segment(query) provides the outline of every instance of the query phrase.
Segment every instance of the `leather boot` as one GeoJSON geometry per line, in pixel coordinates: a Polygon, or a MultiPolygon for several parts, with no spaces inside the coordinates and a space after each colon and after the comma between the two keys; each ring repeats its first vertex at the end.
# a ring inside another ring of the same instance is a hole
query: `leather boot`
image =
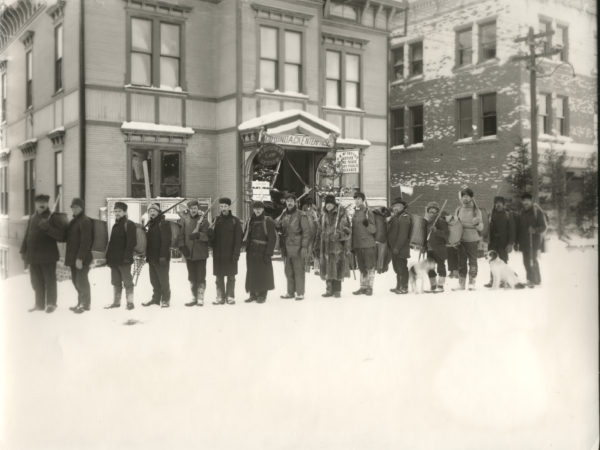
{"type": "Polygon", "coordinates": [[[435,292],[437,285],[437,278],[435,277],[429,277],[429,280],[432,293],[433,292],[435,292]]]}
{"type": "Polygon", "coordinates": [[[466,282],[466,277],[459,276],[459,287],[455,288],[453,288],[454,291],[461,290],[465,290],[466,282]]]}
{"type": "Polygon", "coordinates": [[[126,293],[127,309],[130,310],[134,309],[134,289],[132,288],[128,288],[130,289],[126,289],[126,293]]]}
{"type": "Polygon", "coordinates": [[[198,297],[197,290],[193,284],[191,284],[191,286],[192,298],[190,302],[184,304],[188,307],[196,306],[197,304],[198,297]]]}
{"type": "Polygon", "coordinates": [[[113,286],[113,303],[105,307],[105,309],[119,308],[120,306],[121,299],[122,295],[122,289],[121,287],[113,286]]]}
{"type": "Polygon", "coordinates": [[[205,288],[205,284],[201,284],[198,288],[197,293],[197,306],[203,306],[204,304],[204,298],[205,288]]]}
{"type": "Polygon", "coordinates": [[[446,277],[440,277],[439,276],[437,285],[435,291],[436,292],[444,292],[445,278],[446,277]]]}
{"type": "Polygon", "coordinates": [[[468,289],[471,290],[476,290],[476,279],[475,277],[471,277],[469,278],[469,282],[468,289]]]}

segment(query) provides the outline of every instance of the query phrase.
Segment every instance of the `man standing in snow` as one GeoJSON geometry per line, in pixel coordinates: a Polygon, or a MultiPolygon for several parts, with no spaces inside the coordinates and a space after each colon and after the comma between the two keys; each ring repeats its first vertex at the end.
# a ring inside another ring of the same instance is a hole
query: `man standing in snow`
{"type": "Polygon", "coordinates": [[[341,285],[344,278],[349,277],[350,271],[349,267],[350,251],[351,225],[345,209],[337,204],[334,195],[327,195],[324,202],[325,204],[321,219],[319,230],[320,268],[320,275],[322,279],[326,281],[326,292],[321,296],[339,298],[341,295],[341,285]]]}
{"type": "Polygon", "coordinates": [[[481,210],[475,204],[473,191],[469,188],[465,188],[460,193],[462,205],[457,208],[455,215],[462,224],[462,235],[459,247],[459,286],[458,290],[465,290],[467,274],[469,275],[469,290],[474,290],[476,287],[476,279],[478,272],[478,265],[477,258],[480,235],[484,228],[481,210]]]}
{"type": "Polygon", "coordinates": [[[219,199],[220,214],[216,219],[213,225],[209,230],[209,237],[211,241],[213,249],[213,273],[216,278],[217,299],[212,303],[216,305],[231,304],[235,304],[235,278],[238,272],[238,262],[240,255],[242,239],[242,226],[240,220],[232,214],[230,209],[231,205],[231,199],[224,197],[219,199]]]}
{"type": "Polygon", "coordinates": [[[150,279],[153,290],[153,294],[151,300],[143,304],[142,306],[159,305],[164,308],[169,307],[171,294],[169,277],[170,261],[170,250],[172,239],[171,227],[162,214],[158,203],[152,203],[148,209],[148,214],[150,219],[147,225],[147,230],[146,234],[147,238],[146,259],[148,263],[150,279]]]}
{"type": "Polygon", "coordinates": [[[136,225],[128,219],[127,214],[128,205],[123,202],[116,202],[114,205],[115,222],[112,228],[106,254],[107,265],[111,268],[111,283],[113,286],[113,303],[105,308],[120,308],[123,287],[125,287],[127,306],[128,311],[134,309],[134,287],[131,269],[133,262],[133,252],[136,245],[136,225]]]}
{"type": "Polygon", "coordinates": [[[373,294],[373,288],[375,273],[377,262],[377,251],[375,237],[376,229],[374,213],[370,212],[365,202],[366,198],[364,193],[360,192],[354,193],[355,207],[354,214],[352,220],[352,248],[356,258],[361,277],[359,290],[353,292],[354,296],[364,294],[370,296],[373,294]]]}
{"type": "Polygon", "coordinates": [[[40,194],[35,197],[35,212],[30,216],[24,238],[20,249],[20,253],[25,263],[29,264],[30,280],[35,293],[35,306],[28,311],[32,312],[40,310],[51,314],[57,308],[57,291],[56,266],[59,256],[57,241],[53,235],[49,219],[51,215],[48,205],[49,195],[40,194]]]}
{"type": "Polygon", "coordinates": [[[92,259],[92,255],[91,251],[93,240],[93,225],[91,219],[84,214],[84,203],[82,199],[78,198],[74,198],[71,203],[73,217],[68,226],[66,234],[66,242],[65,265],[71,268],[71,276],[73,284],[78,294],[78,302],[76,306],[69,308],[74,312],[79,314],[90,310],[91,299],[90,286],[88,276],[92,259]]]}
{"type": "Polygon", "coordinates": [[[436,267],[437,271],[432,269],[428,272],[432,292],[444,292],[445,279],[447,274],[446,268],[448,233],[448,225],[445,219],[447,213],[443,212],[440,215],[440,205],[436,202],[429,202],[426,207],[425,220],[426,220],[427,252],[427,257],[436,262],[436,267]]]}
{"type": "Polygon", "coordinates": [[[391,255],[393,268],[396,274],[397,282],[395,288],[389,290],[397,294],[408,294],[408,280],[409,278],[407,262],[410,257],[410,241],[413,223],[411,217],[406,210],[407,206],[407,202],[401,198],[396,198],[392,204],[392,214],[388,226],[388,244],[391,255]]]}
{"type": "Polygon", "coordinates": [[[185,258],[192,295],[192,300],[184,305],[189,307],[198,305],[203,307],[204,301],[204,295],[206,287],[206,264],[209,253],[208,245],[209,239],[208,233],[209,225],[205,214],[200,213],[198,200],[192,200],[187,203],[189,214],[184,215],[181,220],[181,230],[178,237],[178,247],[185,258]]]}
{"type": "Polygon", "coordinates": [[[543,234],[547,229],[545,214],[538,205],[533,203],[532,195],[528,193],[524,193],[521,197],[523,209],[517,218],[516,233],[516,248],[522,252],[524,265],[526,270],[527,280],[530,287],[541,285],[541,277],[538,259],[538,253],[542,247],[543,234]]]}
{"type": "MultiPolygon", "coordinates": [[[[512,251],[515,240],[515,236],[516,232],[515,223],[512,213],[505,208],[505,198],[497,195],[494,199],[494,207],[491,216],[489,232],[489,240],[488,249],[496,251],[500,259],[506,263],[508,262],[508,254],[512,251]]],[[[484,286],[488,287],[492,287],[493,283],[491,272],[490,275],[490,282],[484,286]]]]}
{"type": "Polygon", "coordinates": [[[269,217],[264,214],[265,206],[263,202],[257,201],[253,203],[253,213],[246,226],[244,234],[244,241],[246,244],[246,251],[247,269],[245,286],[246,290],[249,294],[249,298],[244,301],[248,303],[253,302],[262,303],[266,302],[267,292],[274,289],[274,282],[273,267],[271,259],[276,245],[277,236],[275,226],[275,222],[269,217]]]}
{"type": "Polygon", "coordinates": [[[288,193],[285,198],[286,208],[277,221],[277,228],[281,235],[280,247],[284,260],[287,283],[287,293],[280,296],[282,299],[294,298],[299,301],[304,299],[305,287],[305,261],[308,255],[311,238],[310,226],[309,221],[305,213],[299,210],[296,206],[296,199],[294,194],[288,193]]]}

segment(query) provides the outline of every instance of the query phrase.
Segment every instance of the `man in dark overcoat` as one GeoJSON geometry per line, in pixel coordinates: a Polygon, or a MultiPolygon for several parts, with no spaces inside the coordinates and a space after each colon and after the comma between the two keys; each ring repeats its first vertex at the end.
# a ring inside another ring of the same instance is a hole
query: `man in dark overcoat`
{"type": "Polygon", "coordinates": [[[111,283],[113,286],[113,302],[105,308],[107,309],[120,307],[123,287],[125,288],[127,307],[128,311],[134,309],[134,284],[131,269],[133,262],[133,253],[137,242],[136,233],[136,224],[127,218],[128,205],[123,202],[115,202],[113,210],[115,217],[115,222],[112,228],[106,254],[106,261],[111,270],[111,283]]]}
{"type": "Polygon", "coordinates": [[[249,303],[254,301],[258,303],[266,302],[267,292],[274,289],[274,284],[273,267],[271,259],[273,255],[276,243],[277,237],[275,226],[275,222],[264,214],[265,204],[259,201],[253,202],[253,213],[246,227],[244,234],[244,241],[246,245],[247,272],[245,286],[246,290],[249,294],[249,298],[245,301],[249,303]]]}
{"type": "Polygon", "coordinates": [[[396,198],[392,204],[392,214],[388,224],[388,244],[391,255],[393,268],[396,274],[397,281],[396,287],[390,290],[397,294],[404,294],[408,293],[408,270],[407,263],[410,256],[410,241],[412,229],[412,219],[407,210],[407,202],[401,198],[396,198]]]}
{"type": "MultiPolygon", "coordinates": [[[[493,250],[497,252],[499,258],[506,263],[508,263],[508,255],[512,250],[514,245],[516,233],[516,224],[512,213],[506,209],[504,196],[496,196],[494,199],[494,207],[490,217],[488,250],[493,250]]],[[[492,287],[493,283],[492,276],[490,272],[490,282],[484,287],[492,287]]]]}
{"type": "Polygon", "coordinates": [[[240,256],[243,234],[242,229],[242,225],[239,219],[233,215],[230,209],[231,205],[231,199],[224,197],[219,199],[219,205],[220,213],[209,230],[209,235],[213,251],[213,273],[216,278],[217,299],[212,303],[216,305],[229,304],[235,304],[235,278],[238,272],[238,261],[240,256]]]}
{"type": "Polygon", "coordinates": [[[425,217],[426,232],[427,240],[426,244],[427,248],[427,257],[436,262],[436,270],[432,269],[428,274],[432,292],[443,292],[447,273],[446,267],[447,251],[447,247],[449,231],[448,224],[445,219],[448,214],[444,211],[440,212],[440,205],[436,202],[432,201],[427,204],[424,219],[425,217]]]}
{"type": "Polygon", "coordinates": [[[25,263],[29,265],[30,278],[35,294],[35,305],[29,312],[43,310],[51,314],[57,307],[57,292],[56,263],[59,258],[57,240],[52,228],[50,221],[51,214],[48,206],[49,195],[40,194],[35,197],[35,211],[29,218],[24,238],[20,249],[20,253],[25,263]]]}
{"type": "Polygon", "coordinates": [[[91,300],[90,284],[88,276],[92,260],[93,228],[92,220],[84,214],[84,201],[79,198],[74,198],[71,203],[73,217],[68,225],[66,233],[66,243],[65,266],[70,267],[72,282],[78,294],[78,302],[76,306],[69,308],[74,312],[79,314],[90,310],[91,300]]]}
{"type": "Polygon", "coordinates": [[[355,206],[352,221],[352,249],[356,258],[357,264],[360,271],[360,288],[352,294],[357,295],[365,294],[369,296],[373,294],[373,287],[377,264],[377,250],[375,237],[377,229],[375,222],[375,217],[366,204],[366,198],[364,193],[357,191],[354,195],[355,206]]]}
{"type": "Polygon", "coordinates": [[[172,239],[171,225],[166,221],[158,203],[153,203],[148,208],[148,215],[150,219],[147,225],[146,238],[147,236],[146,258],[149,268],[150,281],[153,288],[153,294],[151,300],[143,304],[143,306],[159,305],[164,308],[169,307],[171,295],[169,275],[170,265],[170,250],[172,239]]]}
{"type": "Polygon", "coordinates": [[[537,286],[541,284],[541,276],[538,259],[538,254],[542,247],[542,241],[547,227],[545,215],[542,209],[533,202],[532,194],[526,193],[521,196],[523,209],[517,217],[516,226],[516,236],[517,250],[521,250],[526,271],[528,285],[531,287],[537,286]]]}

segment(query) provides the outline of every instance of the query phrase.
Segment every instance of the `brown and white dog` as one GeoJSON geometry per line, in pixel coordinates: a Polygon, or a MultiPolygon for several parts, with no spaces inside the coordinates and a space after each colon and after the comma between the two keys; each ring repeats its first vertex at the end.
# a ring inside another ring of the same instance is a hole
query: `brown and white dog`
{"type": "Polygon", "coordinates": [[[497,289],[502,286],[506,288],[516,288],[518,289],[526,287],[524,284],[519,282],[516,272],[512,269],[502,260],[498,257],[498,253],[491,249],[487,254],[487,258],[489,261],[490,270],[492,275],[492,289],[497,289]]]}
{"type": "Polygon", "coordinates": [[[409,269],[409,283],[410,289],[416,294],[422,293],[425,289],[425,283],[428,283],[429,279],[429,271],[436,268],[436,263],[433,259],[425,258],[411,265],[409,269]]]}

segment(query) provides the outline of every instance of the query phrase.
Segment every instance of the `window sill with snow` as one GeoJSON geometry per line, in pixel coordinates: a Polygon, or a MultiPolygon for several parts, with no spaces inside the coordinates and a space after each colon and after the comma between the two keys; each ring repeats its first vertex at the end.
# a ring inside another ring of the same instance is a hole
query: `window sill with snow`
{"type": "Polygon", "coordinates": [[[190,94],[186,91],[185,91],[180,87],[174,87],[162,86],[158,87],[152,86],[144,86],[128,84],[124,86],[126,91],[134,92],[151,93],[156,93],[160,94],[176,96],[181,97],[186,97],[190,94]]]}

